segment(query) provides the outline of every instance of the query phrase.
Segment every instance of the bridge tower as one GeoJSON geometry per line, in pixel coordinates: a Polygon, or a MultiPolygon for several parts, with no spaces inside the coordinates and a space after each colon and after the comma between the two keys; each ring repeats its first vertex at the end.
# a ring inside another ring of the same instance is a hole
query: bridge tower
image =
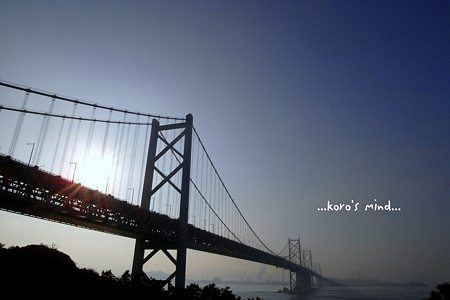
{"type": "MultiPolygon", "coordinates": [[[[302,265],[301,256],[301,249],[300,238],[296,239],[298,240],[288,238],[290,239],[288,240],[289,246],[289,261],[297,264],[302,265]]],[[[292,291],[296,289],[297,285],[297,281],[296,270],[291,269],[290,272],[290,290],[292,291]]]]}
{"type": "MultiPolygon", "coordinates": [[[[303,267],[305,263],[305,251],[302,252],[300,241],[299,237],[297,240],[293,239],[289,239],[289,261],[294,263],[298,265],[298,268],[290,269],[290,293],[308,293],[311,291],[312,283],[312,277],[303,267]],[[302,253],[303,254],[303,266],[302,264],[302,253]]],[[[311,253],[310,249],[308,253],[311,253]]]]}
{"type": "MultiPolygon", "coordinates": [[[[314,272],[320,275],[322,275],[321,272],[321,267],[320,262],[315,262],[314,267],[314,272]]],[[[315,284],[314,286],[319,288],[324,286],[324,283],[322,279],[320,278],[315,278],[315,284]]]]}
{"type": "MultiPolygon", "coordinates": [[[[313,269],[313,265],[312,254],[311,249],[309,250],[303,250],[303,266],[308,269],[312,271],[314,271],[313,269]]],[[[314,286],[314,280],[313,276],[310,276],[310,281],[311,281],[310,285],[313,286],[314,286]]]]}
{"type": "Polygon", "coordinates": [[[312,255],[311,250],[303,250],[303,265],[304,267],[309,269],[312,270],[313,263],[312,262],[312,255]]]}
{"type": "Polygon", "coordinates": [[[141,201],[141,208],[149,210],[151,198],[163,185],[170,184],[180,195],[180,209],[178,221],[178,231],[176,244],[168,241],[152,241],[144,239],[136,239],[132,270],[132,274],[133,278],[140,277],[147,277],[143,271],[144,264],[152,258],[160,250],[174,263],[176,268],[175,272],[166,279],[167,285],[175,276],[175,287],[180,288],[185,288],[186,261],[187,247],[188,219],[189,197],[191,158],[192,135],[193,131],[193,116],[188,114],[184,123],[161,125],[155,118],[152,122],[152,126],[146,165],[144,183],[141,201]],[[176,166],[170,174],[166,175],[160,170],[156,166],[157,161],[169,151],[177,154],[181,159],[178,166],[176,166]],[[183,131],[171,141],[167,141],[161,133],[168,130],[178,130],[183,131]],[[182,172],[181,187],[177,187],[172,178],[180,171],[182,172]],[[183,153],[180,153],[174,146],[184,139],[183,153]],[[156,174],[160,175],[163,179],[158,185],[152,186],[156,174]],[[177,249],[177,254],[176,259],[167,251],[170,249],[177,249]],[[162,141],[162,145],[161,150],[157,154],[157,145],[158,141],[162,141]],[[145,257],[145,250],[152,249],[154,250],[145,257]]]}

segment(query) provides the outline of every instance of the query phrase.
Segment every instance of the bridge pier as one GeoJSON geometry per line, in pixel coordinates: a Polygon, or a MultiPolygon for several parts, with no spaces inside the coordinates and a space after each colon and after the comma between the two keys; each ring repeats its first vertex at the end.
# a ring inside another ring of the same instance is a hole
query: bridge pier
{"type": "MultiPolygon", "coordinates": [[[[322,278],[317,277],[315,278],[314,279],[314,287],[317,288],[322,288],[324,286],[324,282],[322,278]]],[[[316,262],[314,266],[314,271],[321,276],[321,268],[320,263],[316,262]]]]}
{"type": "Polygon", "coordinates": [[[148,152],[142,196],[141,207],[149,211],[151,197],[165,184],[177,185],[170,180],[176,172],[166,175],[156,168],[156,162],[167,153],[171,151],[179,153],[175,148],[175,144],[184,137],[184,148],[181,156],[182,160],[177,168],[182,169],[182,175],[181,186],[178,190],[180,194],[180,209],[178,221],[178,230],[176,238],[176,246],[174,241],[150,241],[143,239],[136,239],[132,271],[132,277],[146,276],[143,270],[144,264],[148,261],[159,251],[163,251],[170,260],[175,264],[176,268],[175,272],[165,280],[168,284],[175,276],[175,287],[180,288],[185,288],[186,259],[187,249],[188,217],[190,177],[193,118],[191,114],[187,114],[185,123],[166,125],[161,126],[156,119],[153,120],[148,152]],[[171,143],[167,142],[164,138],[162,150],[157,154],[157,143],[160,138],[160,132],[175,129],[185,129],[171,143]],[[163,177],[163,181],[154,187],[152,186],[155,172],[163,177]],[[176,260],[168,251],[168,249],[177,249],[177,254],[176,260]],[[145,249],[154,249],[149,255],[145,256],[145,249]]]}
{"type": "Polygon", "coordinates": [[[300,293],[304,294],[309,293],[312,291],[311,280],[311,275],[307,273],[301,272],[296,272],[296,280],[297,284],[295,288],[290,292],[295,293],[300,293]]]}
{"type": "Polygon", "coordinates": [[[145,252],[145,248],[144,243],[145,245],[145,240],[140,239],[136,239],[135,241],[135,245],[134,256],[132,266],[132,270],[131,274],[133,279],[143,276],[142,271],[143,273],[144,258],[145,252]]]}

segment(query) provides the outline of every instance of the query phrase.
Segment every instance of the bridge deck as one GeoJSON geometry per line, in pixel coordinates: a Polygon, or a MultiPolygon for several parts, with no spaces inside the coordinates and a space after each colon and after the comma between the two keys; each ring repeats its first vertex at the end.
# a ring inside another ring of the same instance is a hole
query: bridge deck
{"type": "MultiPolygon", "coordinates": [[[[15,213],[41,218],[48,220],[132,238],[146,239],[153,248],[175,249],[177,239],[178,221],[167,216],[151,211],[146,210],[95,190],[90,189],[79,184],[39,169],[37,166],[31,166],[15,160],[8,156],[0,155],[0,209],[15,213]]],[[[237,241],[226,238],[193,226],[189,224],[187,248],[266,264],[307,273],[317,277],[321,276],[286,259],[254,248],[237,241]]]]}

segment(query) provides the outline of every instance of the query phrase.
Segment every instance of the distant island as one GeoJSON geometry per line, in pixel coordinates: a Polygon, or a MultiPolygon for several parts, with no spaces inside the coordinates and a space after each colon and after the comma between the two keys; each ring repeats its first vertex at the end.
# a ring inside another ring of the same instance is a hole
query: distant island
{"type": "Polygon", "coordinates": [[[403,285],[406,287],[412,287],[410,288],[417,287],[430,287],[426,284],[421,282],[409,282],[403,285]]]}
{"type": "Polygon", "coordinates": [[[230,284],[230,285],[234,284],[238,284],[259,285],[270,285],[289,286],[290,283],[288,282],[273,281],[265,280],[256,281],[250,280],[223,280],[219,277],[215,277],[211,280],[207,279],[203,280],[191,280],[187,279],[187,281],[189,281],[204,284],[208,284],[212,283],[219,284],[230,284]]]}
{"type": "Polygon", "coordinates": [[[429,287],[427,284],[419,282],[409,282],[405,284],[379,280],[372,278],[351,279],[335,278],[331,278],[335,284],[324,283],[326,287],[327,285],[340,286],[356,286],[363,287],[367,286],[394,287],[402,287],[400,286],[409,287],[429,287]]]}

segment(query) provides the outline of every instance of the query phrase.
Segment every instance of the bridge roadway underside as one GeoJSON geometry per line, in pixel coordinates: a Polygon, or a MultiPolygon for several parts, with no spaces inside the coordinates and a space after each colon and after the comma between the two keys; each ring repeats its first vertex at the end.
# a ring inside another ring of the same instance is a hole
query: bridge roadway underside
{"type": "MultiPolygon", "coordinates": [[[[89,229],[136,239],[145,239],[148,244],[146,248],[176,249],[178,221],[167,216],[151,211],[146,210],[113,197],[88,188],[56,175],[41,170],[36,166],[31,166],[14,160],[7,156],[0,155],[0,209],[10,212],[89,229]]],[[[296,271],[300,273],[309,274],[320,278],[321,276],[309,270],[280,257],[246,245],[240,242],[188,225],[188,233],[187,248],[275,266],[296,271]]]]}

